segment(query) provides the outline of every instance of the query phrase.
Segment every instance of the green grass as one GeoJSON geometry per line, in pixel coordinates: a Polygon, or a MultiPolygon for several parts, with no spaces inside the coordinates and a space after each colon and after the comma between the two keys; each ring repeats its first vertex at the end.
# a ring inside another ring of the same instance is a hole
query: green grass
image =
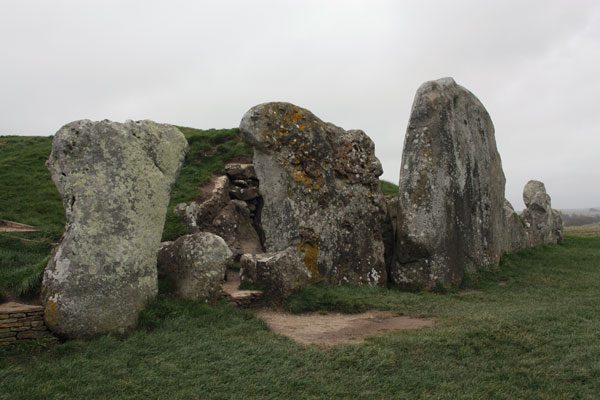
{"type": "Polygon", "coordinates": [[[384,180],[380,180],[381,188],[384,195],[388,196],[393,195],[397,195],[399,191],[398,185],[395,184],[384,180]]]}
{"type": "Polygon", "coordinates": [[[410,293],[380,288],[356,287],[310,287],[289,300],[288,307],[293,310],[332,310],[355,311],[373,308],[389,310],[408,315],[435,318],[437,327],[414,331],[396,332],[368,339],[364,344],[331,348],[305,347],[272,333],[252,313],[221,304],[213,306],[161,297],[142,314],[140,330],[125,338],[103,337],[88,341],[74,341],[48,348],[31,346],[0,350],[0,399],[157,399],[302,398],[417,399],[597,399],[600,386],[600,235],[590,237],[567,237],[563,245],[536,249],[505,257],[500,267],[472,279],[470,289],[444,295],[429,293],[410,293]]]}

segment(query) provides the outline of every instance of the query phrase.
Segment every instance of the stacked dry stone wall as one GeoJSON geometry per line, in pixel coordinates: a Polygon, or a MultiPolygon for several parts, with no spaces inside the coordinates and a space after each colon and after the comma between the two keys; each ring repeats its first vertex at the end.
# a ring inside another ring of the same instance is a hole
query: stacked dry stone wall
{"type": "Polygon", "coordinates": [[[13,343],[17,343],[25,340],[38,339],[52,336],[45,325],[43,307],[39,305],[30,305],[10,302],[8,303],[0,304],[0,346],[8,345],[13,343]]]}

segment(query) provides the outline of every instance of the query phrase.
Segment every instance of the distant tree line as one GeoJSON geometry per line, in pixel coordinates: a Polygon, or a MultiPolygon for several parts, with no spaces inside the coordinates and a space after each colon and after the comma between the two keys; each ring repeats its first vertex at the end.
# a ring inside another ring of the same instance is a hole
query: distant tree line
{"type": "Polygon", "coordinates": [[[565,226],[579,226],[591,224],[596,223],[600,223],[600,215],[591,215],[571,214],[561,213],[562,218],[565,226]]]}

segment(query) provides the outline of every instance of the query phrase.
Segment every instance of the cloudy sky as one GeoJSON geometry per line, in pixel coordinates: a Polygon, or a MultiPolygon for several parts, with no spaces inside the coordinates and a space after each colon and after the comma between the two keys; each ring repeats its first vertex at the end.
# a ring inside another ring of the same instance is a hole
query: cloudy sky
{"type": "Polygon", "coordinates": [[[258,1],[168,1],[0,0],[0,134],[49,135],[69,121],[80,119],[149,119],[200,128],[236,127],[246,109],[266,101],[288,101],[309,109],[321,118],[348,129],[361,128],[374,139],[386,179],[397,183],[404,137],[414,93],[422,82],[450,75],[478,96],[491,114],[507,180],[507,196],[518,210],[522,207],[521,190],[528,179],[544,180],[556,208],[600,206],[600,4],[597,0],[529,1],[341,1],[258,1]]]}

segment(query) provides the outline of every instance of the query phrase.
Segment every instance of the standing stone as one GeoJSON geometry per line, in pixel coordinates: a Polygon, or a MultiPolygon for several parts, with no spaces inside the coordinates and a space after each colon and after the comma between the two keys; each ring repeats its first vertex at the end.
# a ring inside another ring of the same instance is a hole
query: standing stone
{"type": "Polygon", "coordinates": [[[562,230],[563,226],[562,219],[559,212],[551,208],[551,198],[547,193],[544,183],[535,180],[531,180],[524,186],[523,198],[526,208],[523,212],[523,219],[525,222],[529,246],[536,246],[544,244],[556,244],[562,242],[562,230]]]}
{"type": "Polygon", "coordinates": [[[139,311],[157,292],[156,258],[164,225],[171,189],[177,177],[187,149],[187,142],[179,130],[172,126],[146,121],[119,123],[106,120],[99,122],[81,120],[66,125],[59,130],[54,138],[51,154],[47,164],[55,184],[63,198],[67,222],[62,241],[52,256],[43,276],[42,298],[45,306],[46,323],[56,333],[67,338],[78,338],[107,333],[123,333],[136,326],[139,311]]]}
{"type": "Polygon", "coordinates": [[[399,187],[400,193],[395,262],[391,269],[392,280],[401,286],[431,289],[460,284],[465,272],[487,265],[497,263],[504,247],[504,193],[505,179],[495,141],[493,124],[485,108],[475,96],[449,78],[424,83],[418,90],[413,105],[404,145],[399,187]]]}
{"type": "Polygon", "coordinates": [[[158,271],[160,276],[170,280],[174,284],[176,293],[179,297],[194,300],[212,301],[217,299],[222,291],[222,285],[227,267],[231,264],[233,255],[223,238],[208,232],[201,232],[183,236],[172,242],[166,242],[162,244],[158,256],[158,271]]]}
{"type": "Polygon", "coordinates": [[[505,200],[504,207],[505,222],[506,226],[505,235],[505,242],[504,251],[510,253],[521,250],[527,247],[528,243],[528,238],[526,230],[526,224],[524,220],[514,209],[511,203],[507,200],[505,200]]]}
{"type": "Polygon", "coordinates": [[[281,252],[291,247],[303,254],[302,259],[313,280],[324,279],[333,282],[347,282],[384,285],[387,279],[382,232],[382,225],[386,217],[386,205],[377,179],[382,173],[380,162],[374,155],[374,144],[364,132],[359,130],[346,131],[332,124],[323,122],[309,111],[288,103],[267,103],[253,107],[243,117],[240,127],[244,139],[254,147],[254,168],[260,183],[260,193],[263,198],[261,220],[266,252],[281,252]]]}

